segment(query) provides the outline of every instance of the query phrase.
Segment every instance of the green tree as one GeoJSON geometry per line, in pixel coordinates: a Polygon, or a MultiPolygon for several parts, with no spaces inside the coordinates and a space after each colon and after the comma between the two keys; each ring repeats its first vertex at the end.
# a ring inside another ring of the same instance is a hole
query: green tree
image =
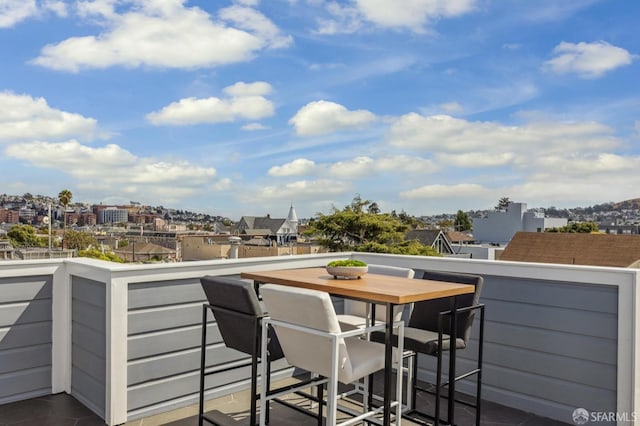
{"type": "Polygon", "coordinates": [[[442,220],[437,223],[438,227],[442,229],[447,228],[453,228],[454,224],[454,222],[448,219],[443,219],[445,220],[442,220]]]}
{"type": "Polygon", "coordinates": [[[6,236],[11,240],[12,245],[16,247],[43,247],[47,245],[47,239],[40,237],[36,234],[36,229],[30,225],[16,225],[11,227],[6,236]]]}
{"type": "Polygon", "coordinates": [[[63,218],[63,250],[65,246],[64,240],[66,236],[67,214],[67,208],[70,203],[72,199],[72,193],[67,189],[63,189],[58,195],[58,199],[60,204],[64,207],[63,218]]]}
{"type": "Polygon", "coordinates": [[[408,214],[403,210],[401,210],[400,214],[397,215],[398,219],[404,224],[408,226],[413,229],[415,229],[419,227],[424,225],[424,223],[419,219],[414,216],[408,214]]]}
{"type": "Polygon", "coordinates": [[[495,208],[496,211],[506,211],[508,207],[511,202],[509,198],[507,197],[503,197],[499,199],[498,204],[495,208]]]}
{"type": "Polygon", "coordinates": [[[377,203],[376,202],[372,202],[368,207],[368,212],[372,214],[377,214],[381,213],[381,211],[377,203]]]}
{"type": "Polygon", "coordinates": [[[70,249],[86,250],[87,249],[93,247],[95,248],[98,244],[96,238],[92,235],[86,232],[77,231],[73,230],[68,230],[65,234],[65,246],[70,249]]]}
{"type": "Polygon", "coordinates": [[[114,253],[112,252],[103,253],[99,250],[95,249],[90,249],[86,250],[81,250],[77,253],[79,257],[84,257],[97,259],[114,262],[120,263],[124,263],[124,260],[119,257],[114,253]]]}
{"type": "Polygon", "coordinates": [[[320,244],[332,250],[339,251],[353,249],[358,246],[371,242],[386,244],[402,241],[408,227],[398,219],[386,214],[373,214],[364,209],[371,203],[367,200],[363,200],[360,195],[356,195],[350,204],[342,210],[332,207],[332,213],[327,215],[319,213],[315,220],[309,223],[309,228],[303,235],[310,236],[318,236],[320,244]]]}
{"type": "Polygon", "coordinates": [[[546,230],[546,232],[573,233],[598,233],[598,224],[594,222],[574,222],[559,228],[551,228],[546,230]]]}
{"type": "Polygon", "coordinates": [[[461,210],[458,210],[454,222],[454,229],[457,231],[466,231],[472,229],[472,223],[469,217],[469,215],[461,210]]]}

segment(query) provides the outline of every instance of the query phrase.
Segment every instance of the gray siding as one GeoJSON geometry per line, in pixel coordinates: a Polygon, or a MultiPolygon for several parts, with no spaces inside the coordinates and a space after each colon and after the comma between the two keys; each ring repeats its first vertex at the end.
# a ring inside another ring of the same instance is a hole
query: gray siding
{"type": "MultiPolygon", "coordinates": [[[[127,397],[129,420],[145,416],[168,405],[174,406],[187,405],[197,402],[199,382],[202,305],[207,301],[198,279],[137,284],[129,284],[128,301],[128,367],[127,374],[128,384],[127,397]]],[[[209,367],[234,361],[250,359],[245,355],[224,346],[211,313],[208,316],[207,363],[209,367]]],[[[250,377],[250,369],[246,367],[206,377],[206,389],[218,395],[231,392],[238,386],[245,387],[250,377]],[[225,391],[219,390],[222,386],[226,387],[225,391]]],[[[275,363],[274,371],[287,366],[282,363],[275,363]]]]}
{"type": "Polygon", "coordinates": [[[32,276],[28,277],[4,278],[0,279],[0,404],[51,394],[52,332],[52,276],[32,276]]]}
{"type": "MultiPolygon", "coordinates": [[[[616,412],[617,376],[617,287],[600,286],[486,276],[481,302],[486,304],[483,385],[483,398],[570,423],[572,411],[580,406],[590,411],[616,412]]],[[[459,372],[471,369],[475,362],[477,351],[477,321],[470,347],[460,352],[459,372]]],[[[421,377],[433,381],[435,361],[426,357],[421,359],[421,377]]],[[[469,382],[463,382],[458,389],[471,393],[475,389],[469,382]]]]}
{"type": "Polygon", "coordinates": [[[105,412],[106,368],[106,288],[104,283],[73,276],[72,281],[72,366],[71,394],[99,415],[104,418],[105,412]]]}

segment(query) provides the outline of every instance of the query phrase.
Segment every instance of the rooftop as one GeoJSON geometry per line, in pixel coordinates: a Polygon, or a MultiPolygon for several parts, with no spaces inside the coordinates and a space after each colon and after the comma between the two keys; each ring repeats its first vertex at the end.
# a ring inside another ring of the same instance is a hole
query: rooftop
{"type": "MultiPolygon", "coordinates": [[[[481,301],[486,305],[483,386],[484,411],[483,424],[547,425],[561,422],[571,424],[573,411],[580,407],[592,412],[632,415],[640,405],[640,357],[636,348],[640,338],[638,316],[640,270],[625,268],[360,253],[347,252],[262,258],[218,260],[148,265],[115,264],[91,259],[52,259],[0,262],[0,426],[11,416],[22,424],[48,424],[38,417],[38,406],[51,416],[61,411],[75,413],[70,421],[56,424],[90,425],[97,420],[109,425],[188,424],[189,407],[197,402],[201,309],[205,299],[199,280],[203,275],[237,276],[242,272],[322,266],[335,259],[356,258],[371,264],[381,264],[427,270],[474,273],[485,277],[481,301]],[[188,414],[166,423],[152,423],[152,419],[174,412],[188,414]]],[[[246,409],[246,405],[225,404],[247,390],[249,371],[243,369],[234,374],[225,374],[207,383],[208,397],[232,411],[246,409]]],[[[237,352],[226,349],[214,331],[209,344],[212,366],[240,359],[237,352]]],[[[462,366],[474,363],[477,330],[473,331],[469,350],[459,352],[462,366]]],[[[288,379],[294,371],[284,363],[273,368],[276,380],[288,379]]],[[[432,381],[433,365],[420,361],[419,380],[432,381]]],[[[472,384],[459,384],[458,391],[473,394],[472,384]]],[[[287,418],[293,414],[278,407],[287,418]]],[[[342,309],[342,303],[336,299],[336,309],[342,309]]]]}
{"type": "Polygon", "coordinates": [[[518,232],[506,247],[500,258],[502,260],[528,262],[620,267],[629,267],[640,261],[640,235],[623,235],[579,233],[518,232]]]}

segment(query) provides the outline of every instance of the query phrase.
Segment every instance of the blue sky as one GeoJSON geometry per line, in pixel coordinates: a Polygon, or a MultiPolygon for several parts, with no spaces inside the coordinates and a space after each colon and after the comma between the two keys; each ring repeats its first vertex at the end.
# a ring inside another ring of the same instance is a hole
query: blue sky
{"type": "Polygon", "coordinates": [[[232,0],[0,0],[0,168],[3,178],[0,192],[11,194],[29,193],[55,196],[61,189],[71,189],[75,200],[96,203],[139,202],[239,218],[242,214],[285,217],[292,202],[301,218],[348,204],[355,194],[377,202],[383,211],[402,210],[417,215],[494,207],[501,197],[537,206],[573,207],[640,197],[640,2],[636,0],[232,0]]]}

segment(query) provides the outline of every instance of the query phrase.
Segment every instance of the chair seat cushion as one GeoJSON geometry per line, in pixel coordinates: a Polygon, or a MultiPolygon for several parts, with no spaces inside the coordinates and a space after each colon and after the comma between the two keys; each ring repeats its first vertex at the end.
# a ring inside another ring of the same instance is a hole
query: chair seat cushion
{"type": "Polygon", "coordinates": [[[366,318],[361,316],[356,315],[344,314],[338,314],[337,317],[342,331],[348,331],[356,329],[366,327],[366,318]]]}
{"type": "Polygon", "coordinates": [[[367,341],[356,337],[345,338],[345,342],[351,363],[351,370],[340,369],[338,376],[339,381],[346,384],[353,382],[377,371],[383,370],[385,365],[384,352],[384,345],[374,342],[367,341]]]}
{"type": "MultiPolygon", "coordinates": [[[[431,331],[410,327],[404,327],[404,349],[426,354],[431,355],[437,354],[438,350],[438,333],[431,331]]],[[[385,333],[381,331],[376,331],[371,334],[371,340],[378,342],[383,343],[385,338],[385,333]]],[[[443,333],[443,340],[442,351],[448,351],[450,347],[450,336],[443,333]]],[[[461,338],[456,338],[456,349],[464,349],[466,345],[465,341],[461,338]]],[[[395,331],[392,337],[393,346],[397,346],[398,338],[395,331]]]]}

